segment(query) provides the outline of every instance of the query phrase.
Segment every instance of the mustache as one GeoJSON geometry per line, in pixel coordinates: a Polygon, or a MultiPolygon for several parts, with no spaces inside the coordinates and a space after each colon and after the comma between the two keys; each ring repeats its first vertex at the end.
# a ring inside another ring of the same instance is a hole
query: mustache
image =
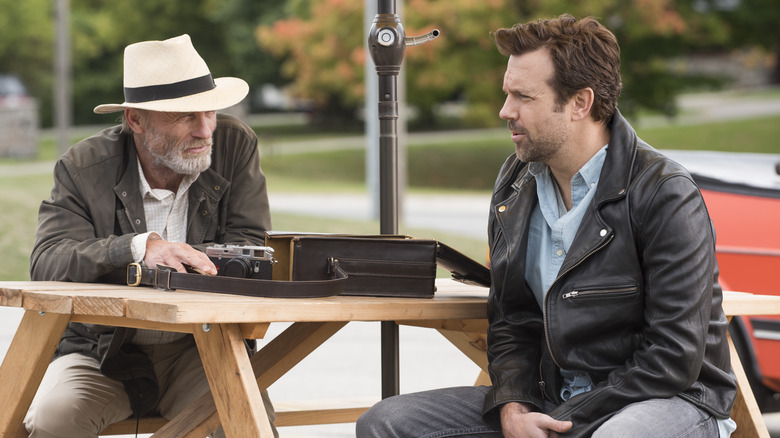
{"type": "Polygon", "coordinates": [[[214,143],[212,138],[208,138],[204,139],[192,140],[188,142],[189,144],[199,146],[210,146],[214,143]]]}
{"type": "Polygon", "coordinates": [[[187,141],[182,141],[179,145],[180,150],[183,151],[192,148],[197,148],[207,146],[213,146],[213,141],[212,137],[207,139],[203,139],[187,141]]]}
{"type": "Polygon", "coordinates": [[[509,131],[516,133],[518,133],[527,134],[527,133],[524,128],[517,123],[513,121],[510,121],[507,123],[509,131]]]}

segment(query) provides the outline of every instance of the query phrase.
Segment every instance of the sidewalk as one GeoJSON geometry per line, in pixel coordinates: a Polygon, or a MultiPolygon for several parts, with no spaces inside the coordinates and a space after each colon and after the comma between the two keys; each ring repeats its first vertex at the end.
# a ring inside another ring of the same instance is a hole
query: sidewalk
{"type": "Polygon", "coordinates": [[[643,128],[673,125],[694,125],[722,121],[743,119],[780,114],[780,95],[771,88],[766,88],[766,95],[756,89],[750,92],[738,90],[683,95],[678,97],[678,116],[672,120],[662,116],[641,117],[637,124],[643,128]]]}
{"type": "MultiPolygon", "coordinates": [[[[404,227],[438,230],[461,235],[465,237],[487,241],[487,220],[490,198],[490,193],[478,194],[434,194],[412,194],[405,195],[401,201],[399,220],[404,227]]],[[[271,192],[268,197],[272,211],[317,217],[366,221],[377,218],[373,211],[373,204],[368,194],[364,193],[331,194],[289,193],[271,192]]]]}

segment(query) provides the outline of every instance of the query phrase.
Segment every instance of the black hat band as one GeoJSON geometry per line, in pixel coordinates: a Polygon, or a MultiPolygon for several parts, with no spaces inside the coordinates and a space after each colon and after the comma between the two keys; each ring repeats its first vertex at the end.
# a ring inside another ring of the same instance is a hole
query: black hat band
{"type": "Polygon", "coordinates": [[[214,89],[216,85],[210,73],[204,76],[174,83],[140,87],[124,87],[125,102],[129,103],[136,103],[179,98],[200,93],[214,89]]]}

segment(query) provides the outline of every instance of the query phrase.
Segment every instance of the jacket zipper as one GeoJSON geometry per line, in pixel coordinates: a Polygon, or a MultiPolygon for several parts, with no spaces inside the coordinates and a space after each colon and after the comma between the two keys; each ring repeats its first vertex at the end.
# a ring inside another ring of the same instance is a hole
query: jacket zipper
{"type": "Polygon", "coordinates": [[[616,294],[618,295],[625,294],[636,291],[638,289],[635,287],[626,287],[622,288],[609,289],[587,290],[576,290],[563,294],[562,299],[584,298],[607,295],[611,296],[616,294]]]}
{"type": "Polygon", "coordinates": [[[554,401],[550,399],[546,392],[546,384],[543,378],[543,376],[538,383],[543,396],[543,398],[544,398],[550,401],[554,402],[554,401]]]}
{"type": "Polygon", "coordinates": [[[538,384],[540,389],[542,393],[543,398],[546,399],[551,402],[555,403],[556,401],[546,393],[546,383],[544,379],[544,374],[541,360],[539,363],[540,382],[539,380],[538,384]]]}
{"type": "MultiPolygon", "coordinates": [[[[560,273],[550,286],[549,291],[557,282],[557,281],[569,272],[583,263],[588,258],[603,248],[613,240],[614,235],[610,235],[609,239],[584,256],[576,263],[562,273],[560,273]]],[[[545,341],[551,357],[556,366],[561,367],[554,356],[550,343],[550,338],[547,317],[547,310],[546,312],[547,305],[548,293],[544,298],[544,303],[545,309],[543,312],[543,324],[545,336],[545,341]]]]}

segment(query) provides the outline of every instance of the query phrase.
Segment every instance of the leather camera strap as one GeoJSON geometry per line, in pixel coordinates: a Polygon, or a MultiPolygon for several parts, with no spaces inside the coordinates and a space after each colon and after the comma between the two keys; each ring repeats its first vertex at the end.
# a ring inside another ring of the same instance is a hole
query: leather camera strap
{"type": "Polygon", "coordinates": [[[127,268],[127,285],[132,286],[146,285],[163,290],[182,289],[207,292],[234,294],[257,297],[294,298],[311,298],[332,296],[341,294],[348,275],[335,263],[331,260],[330,267],[331,279],[327,280],[305,281],[287,281],[241,278],[221,276],[212,276],[193,273],[181,273],[169,266],[159,265],[155,268],[146,268],[137,263],[130,263],[127,268]]]}

